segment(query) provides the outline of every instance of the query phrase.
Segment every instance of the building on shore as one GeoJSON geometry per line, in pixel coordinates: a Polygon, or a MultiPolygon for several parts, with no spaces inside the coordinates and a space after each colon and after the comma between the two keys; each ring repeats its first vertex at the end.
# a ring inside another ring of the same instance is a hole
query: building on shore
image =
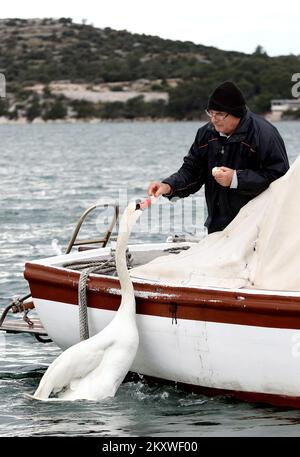
{"type": "Polygon", "coordinates": [[[272,121],[276,121],[280,120],[285,112],[290,111],[295,111],[300,110],[300,96],[299,98],[289,99],[275,99],[271,100],[271,116],[270,116],[272,121]]]}

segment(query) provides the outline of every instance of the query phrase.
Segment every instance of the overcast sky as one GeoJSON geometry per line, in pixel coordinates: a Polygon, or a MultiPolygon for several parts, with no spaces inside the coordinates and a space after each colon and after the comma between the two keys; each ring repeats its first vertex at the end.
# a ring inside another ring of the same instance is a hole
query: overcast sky
{"type": "Polygon", "coordinates": [[[224,0],[203,1],[197,0],[88,0],[81,1],[71,0],[22,0],[2,0],[0,12],[0,18],[65,17],[72,17],[74,22],[81,23],[84,18],[88,23],[101,28],[108,27],[120,30],[125,29],[131,32],[154,35],[175,40],[192,41],[197,44],[217,47],[224,50],[233,50],[252,53],[258,44],[262,46],[270,56],[288,54],[300,55],[300,14],[299,1],[289,0],[274,2],[259,0],[244,1],[224,0]]]}

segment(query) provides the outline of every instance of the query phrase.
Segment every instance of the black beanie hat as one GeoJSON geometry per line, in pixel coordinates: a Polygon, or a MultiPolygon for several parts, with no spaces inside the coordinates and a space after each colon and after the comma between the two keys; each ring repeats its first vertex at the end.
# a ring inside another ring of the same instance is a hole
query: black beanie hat
{"type": "Polygon", "coordinates": [[[208,108],[217,111],[222,111],[230,114],[236,117],[242,117],[246,110],[246,103],[244,97],[242,93],[239,89],[233,82],[229,81],[225,81],[214,90],[210,96],[208,102],[208,108]]]}

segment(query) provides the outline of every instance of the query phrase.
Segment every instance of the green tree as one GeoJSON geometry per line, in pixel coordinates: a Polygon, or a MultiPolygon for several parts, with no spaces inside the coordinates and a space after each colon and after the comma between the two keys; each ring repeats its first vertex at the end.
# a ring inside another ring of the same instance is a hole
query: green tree
{"type": "Polygon", "coordinates": [[[45,113],[43,117],[46,120],[50,120],[63,119],[66,117],[67,113],[67,109],[62,100],[58,99],[50,106],[50,107],[45,113]]]}
{"type": "Polygon", "coordinates": [[[261,45],[257,45],[253,54],[255,55],[259,55],[266,56],[267,54],[265,50],[261,45]]]}
{"type": "Polygon", "coordinates": [[[7,100],[0,99],[0,116],[7,116],[8,112],[8,105],[7,100]]]}
{"type": "Polygon", "coordinates": [[[41,106],[39,100],[39,98],[37,94],[34,94],[33,98],[32,96],[31,104],[27,107],[26,112],[26,116],[29,121],[32,122],[36,117],[40,117],[42,115],[42,111],[41,106]]]}
{"type": "Polygon", "coordinates": [[[203,84],[198,80],[194,81],[180,84],[177,88],[170,90],[169,95],[169,103],[167,109],[168,115],[177,119],[182,119],[187,117],[192,118],[201,118],[205,109],[207,105],[207,100],[209,92],[210,94],[209,84],[203,84]]]}
{"type": "Polygon", "coordinates": [[[107,119],[115,119],[125,117],[125,104],[122,102],[120,102],[116,101],[118,102],[106,103],[104,104],[102,109],[101,116],[102,118],[107,119]]]}
{"type": "Polygon", "coordinates": [[[94,117],[97,115],[97,111],[94,103],[84,100],[75,100],[72,104],[73,109],[77,112],[76,117],[79,118],[89,118],[94,117]]]}

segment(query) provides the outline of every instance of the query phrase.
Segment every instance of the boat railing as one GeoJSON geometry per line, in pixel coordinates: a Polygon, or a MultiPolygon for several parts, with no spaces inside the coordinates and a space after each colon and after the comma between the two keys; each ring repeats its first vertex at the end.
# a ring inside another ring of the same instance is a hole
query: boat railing
{"type": "Polygon", "coordinates": [[[31,297],[30,293],[22,297],[15,297],[12,302],[4,309],[0,318],[0,330],[9,333],[28,333],[34,335],[39,342],[47,343],[51,341],[51,339],[47,338],[47,332],[43,327],[39,319],[35,318],[29,318],[28,315],[31,309],[34,309],[34,304],[31,297]],[[7,316],[10,311],[14,314],[23,312],[23,320],[7,318],[7,316]]]}
{"type": "MultiPolygon", "coordinates": [[[[86,249],[90,249],[92,244],[98,244],[102,248],[106,247],[111,235],[119,215],[119,205],[112,203],[98,203],[91,206],[84,211],[80,217],[73,232],[65,253],[69,254],[74,246],[78,246],[84,248],[83,245],[89,245],[86,249]],[[79,240],[77,238],[83,223],[88,215],[98,207],[113,207],[114,209],[113,215],[109,226],[102,238],[86,239],[79,240]]],[[[39,319],[29,319],[28,314],[31,309],[34,309],[34,304],[30,293],[23,297],[15,297],[10,305],[7,306],[3,311],[0,317],[0,330],[10,333],[28,333],[32,334],[41,342],[48,342],[52,340],[47,338],[47,333],[43,327],[39,319]],[[17,313],[23,312],[23,320],[7,319],[8,312],[17,313]]]]}
{"type": "Polygon", "coordinates": [[[74,230],[65,253],[67,254],[71,252],[72,248],[75,246],[89,245],[94,244],[99,244],[103,248],[106,246],[111,236],[114,227],[119,215],[119,206],[115,203],[98,203],[100,204],[95,204],[86,209],[80,217],[74,230]],[[100,207],[113,207],[114,211],[111,222],[107,230],[104,234],[102,238],[88,239],[80,240],[76,240],[82,225],[88,214],[89,214],[94,210],[100,207]]]}

